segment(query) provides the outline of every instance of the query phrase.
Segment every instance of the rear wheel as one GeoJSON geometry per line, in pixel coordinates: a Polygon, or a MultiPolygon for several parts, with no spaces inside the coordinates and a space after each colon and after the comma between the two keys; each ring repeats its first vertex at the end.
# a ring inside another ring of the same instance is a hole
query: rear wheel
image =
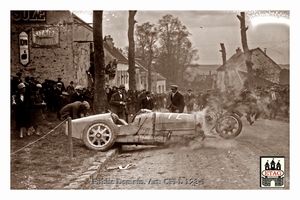
{"type": "Polygon", "coordinates": [[[241,133],[242,127],[243,125],[241,120],[237,115],[230,113],[229,113],[222,116],[221,117],[218,121],[216,125],[216,130],[219,135],[223,138],[227,139],[231,139],[236,137],[241,133]]]}
{"type": "Polygon", "coordinates": [[[97,120],[88,124],[85,128],[83,134],[83,141],[86,146],[90,149],[100,151],[106,151],[110,149],[114,144],[116,139],[117,133],[117,127],[111,122],[104,120],[97,120]]]}

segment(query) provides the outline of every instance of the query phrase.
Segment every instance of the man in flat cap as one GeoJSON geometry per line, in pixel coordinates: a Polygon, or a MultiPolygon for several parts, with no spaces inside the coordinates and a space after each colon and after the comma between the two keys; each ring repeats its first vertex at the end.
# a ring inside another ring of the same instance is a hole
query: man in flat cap
{"type": "Polygon", "coordinates": [[[183,93],[182,95],[180,91],[178,91],[178,86],[176,85],[171,85],[171,93],[169,98],[171,103],[168,107],[169,111],[175,113],[182,113],[184,111],[185,103],[183,93]]]}

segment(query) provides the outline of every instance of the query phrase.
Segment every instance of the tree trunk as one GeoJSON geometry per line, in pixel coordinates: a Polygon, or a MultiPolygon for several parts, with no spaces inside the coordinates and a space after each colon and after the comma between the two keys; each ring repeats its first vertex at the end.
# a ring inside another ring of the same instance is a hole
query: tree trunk
{"type": "Polygon", "coordinates": [[[225,65],[226,61],[226,50],[224,44],[225,43],[220,43],[221,48],[220,52],[222,53],[222,64],[225,65]]]}
{"type": "Polygon", "coordinates": [[[251,91],[253,88],[254,81],[253,72],[253,68],[252,70],[253,63],[251,57],[252,57],[251,52],[248,47],[247,41],[247,37],[246,32],[248,29],[249,28],[245,26],[245,13],[243,12],[241,12],[241,16],[237,15],[238,19],[240,20],[241,36],[242,45],[245,57],[245,61],[247,68],[248,78],[246,83],[244,83],[244,87],[246,87],[250,89],[251,91]]]}
{"type": "Polygon", "coordinates": [[[103,40],[102,29],[103,11],[93,11],[93,27],[94,49],[94,74],[95,72],[94,97],[93,106],[94,110],[94,114],[99,114],[104,112],[105,110],[105,105],[107,104],[107,100],[105,91],[104,87],[105,83],[105,68],[104,57],[103,40]]]}
{"type": "Polygon", "coordinates": [[[128,56],[129,66],[128,70],[129,76],[129,89],[132,90],[136,90],[136,85],[135,74],[136,76],[135,69],[135,52],[134,33],[134,25],[136,22],[134,19],[134,17],[137,11],[129,11],[128,26],[129,24],[128,33],[128,37],[129,45],[128,56]]]}

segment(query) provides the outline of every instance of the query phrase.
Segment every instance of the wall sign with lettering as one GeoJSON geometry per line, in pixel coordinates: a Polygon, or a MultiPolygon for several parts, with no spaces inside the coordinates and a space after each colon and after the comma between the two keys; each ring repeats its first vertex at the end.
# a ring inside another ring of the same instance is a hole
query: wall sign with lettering
{"type": "Polygon", "coordinates": [[[23,65],[27,65],[29,62],[29,56],[28,39],[28,34],[25,32],[21,32],[19,35],[19,47],[20,59],[20,63],[23,65]]]}
{"type": "Polygon", "coordinates": [[[26,10],[28,11],[11,11],[12,15],[12,18],[13,22],[45,22],[46,20],[46,11],[42,11],[36,10],[30,11],[26,10]]]}
{"type": "Polygon", "coordinates": [[[59,47],[59,28],[57,27],[43,27],[39,28],[32,28],[32,47],[59,47]]]}

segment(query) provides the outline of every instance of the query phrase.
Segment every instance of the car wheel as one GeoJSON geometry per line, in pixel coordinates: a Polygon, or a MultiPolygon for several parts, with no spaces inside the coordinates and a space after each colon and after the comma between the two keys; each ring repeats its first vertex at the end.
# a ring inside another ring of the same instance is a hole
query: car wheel
{"type": "Polygon", "coordinates": [[[216,130],[219,135],[223,138],[227,139],[231,139],[237,137],[241,132],[243,126],[242,123],[241,119],[236,115],[234,114],[225,114],[225,115],[221,117],[218,121],[216,125],[216,130]]]}
{"type": "Polygon", "coordinates": [[[103,120],[97,120],[88,124],[85,128],[83,134],[83,141],[86,146],[90,149],[100,151],[106,151],[110,149],[113,145],[115,142],[117,133],[116,128],[113,124],[114,123],[103,120]]]}

